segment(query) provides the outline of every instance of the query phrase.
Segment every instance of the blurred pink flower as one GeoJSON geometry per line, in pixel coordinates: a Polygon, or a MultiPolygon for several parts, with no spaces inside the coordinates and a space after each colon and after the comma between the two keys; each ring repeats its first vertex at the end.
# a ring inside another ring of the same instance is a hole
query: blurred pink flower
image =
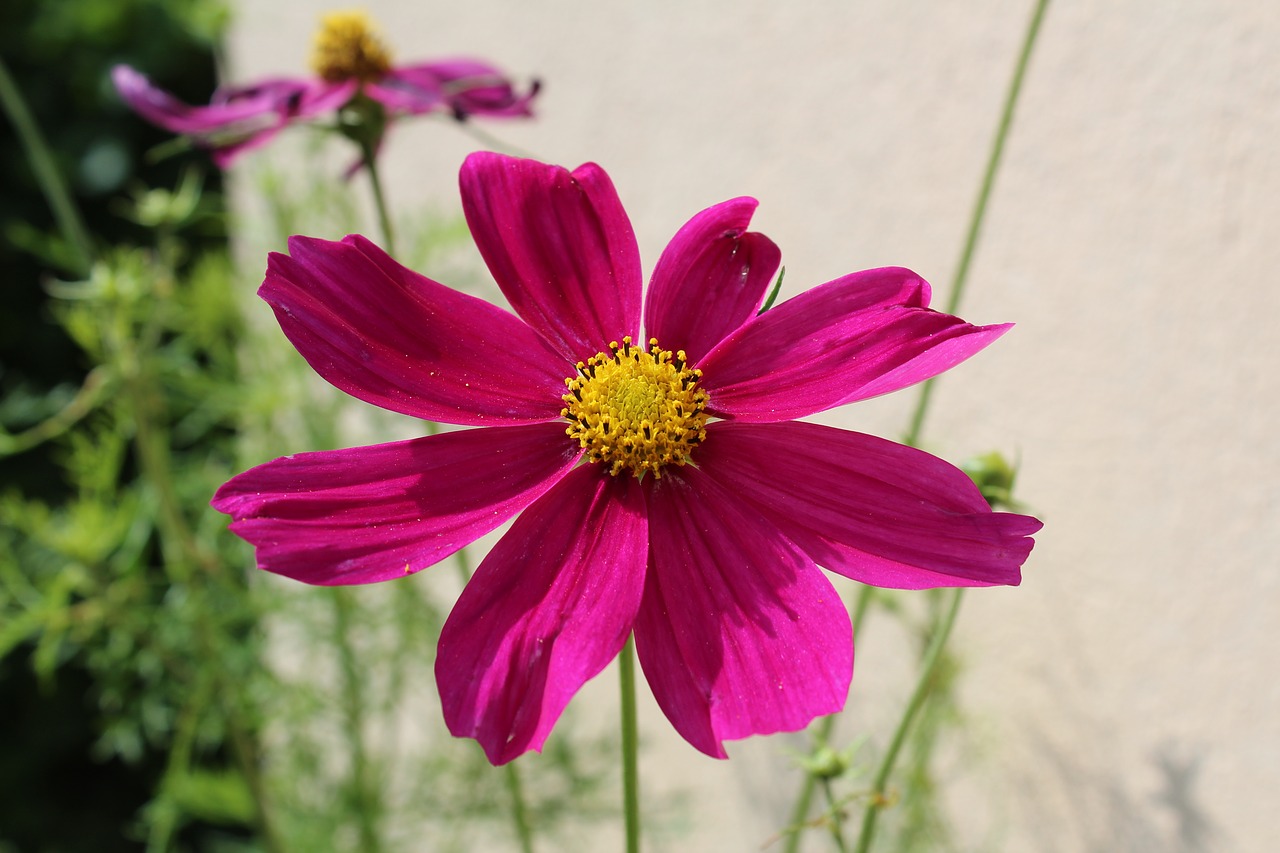
{"type": "Polygon", "coordinates": [[[482,152],[468,158],[460,172],[463,205],[474,240],[516,315],[413,273],[359,235],[332,242],[295,236],[288,255],[272,254],[260,295],[271,305],[286,335],[321,377],[366,402],[422,419],[478,427],[389,444],[284,457],[237,476],[219,489],[212,506],[234,517],[230,529],[255,546],[260,568],[314,584],[360,584],[403,577],[437,562],[514,517],[514,523],[480,565],[449,616],[439,641],[436,671],[446,721],[453,734],[476,738],[496,765],[542,745],[572,695],[616,656],[632,630],[646,679],[671,723],[697,750],[724,758],[723,740],[799,728],[845,704],[853,657],[850,616],[818,565],[864,583],[899,588],[1017,584],[1039,520],[991,510],[964,472],[926,453],[879,438],[794,419],[915,384],[968,358],[1005,333],[1009,325],[977,326],[928,309],[929,285],[907,269],[887,268],[852,273],[758,313],[781,258],[775,243],[747,229],[757,201],[740,197],[701,211],[677,233],[656,264],[643,305],[640,259],[631,226],[609,177],[593,163],[574,170],[482,152]]]}
{"type": "MultiPolygon", "coordinates": [[[[131,109],[155,125],[190,138],[199,146],[209,149],[217,166],[225,168],[241,153],[264,144],[288,125],[336,113],[363,96],[383,109],[385,119],[447,111],[460,120],[476,115],[488,117],[531,117],[531,103],[539,88],[535,81],[523,95],[496,66],[477,60],[460,58],[395,67],[361,12],[327,14],[317,38],[313,60],[316,76],[307,78],[270,78],[249,85],[218,88],[208,106],[189,106],[152,84],[145,75],[126,65],[116,65],[111,72],[116,90],[131,109]]],[[[379,138],[385,126],[379,125],[373,131],[379,138]]]]}

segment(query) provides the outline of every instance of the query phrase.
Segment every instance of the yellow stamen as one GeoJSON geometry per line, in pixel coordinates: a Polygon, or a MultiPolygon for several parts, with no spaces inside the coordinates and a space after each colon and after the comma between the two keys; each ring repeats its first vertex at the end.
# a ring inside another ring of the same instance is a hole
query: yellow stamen
{"type": "Polygon", "coordinates": [[[311,66],[321,78],[329,82],[339,82],[354,79],[364,82],[374,81],[384,76],[392,67],[389,53],[378,37],[367,15],[360,11],[331,12],[322,16],[321,27],[315,37],[311,66]]]}
{"type": "Polygon", "coordinates": [[[602,352],[577,365],[578,375],[565,380],[569,391],[563,396],[566,406],[560,413],[571,422],[565,433],[578,442],[591,460],[606,465],[613,476],[627,468],[639,479],[649,472],[658,478],[666,464],[686,465],[694,448],[705,439],[707,393],[698,387],[702,372],[688,367],[685,352],[659,349],[657,339],[650,339],[648,351],[633,346],[629,335],[621,343],[611,342],[608,353],[602,352]]]}

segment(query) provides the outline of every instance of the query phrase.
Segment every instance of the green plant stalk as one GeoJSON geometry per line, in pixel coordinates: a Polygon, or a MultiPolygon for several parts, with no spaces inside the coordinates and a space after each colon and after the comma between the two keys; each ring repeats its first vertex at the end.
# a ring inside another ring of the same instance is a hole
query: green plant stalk
{"type": "Polygon", "coordinates": [[[365,141],[361,141],[360,146],[363,163],[367,171],[383,238],[385,252],[396,258],[395,240],[393,227],[386,201],[377,165],[376,152],[372,143],[365,141]]]}
{"type": "Polygon", "coordinates": [[[94,257],[92,242],[40,129],[2,59],[0,59],[0,102],[17,132],[38,183],[52,211],[67,245],[75,253],[76,273],[83,275],[88,273],[94,257]]]}
{"type": "Polygon", "coordinates": [[[875,776],[863,820],[855,853],[868,853],[874,836],[877,819],[885,804],[888,782],[898,755],[901,750],[915,718],[927,699],[933,685],[935,669],[954,626],[963,596],[963,588],[952,589],[950,605],[936,628],[922,660],[920,676],[875,776]]]}
{"type": "Polygon", "coordinates": [[[177,829],[178,811],[169,800],[170,796],[166,787],[173,776],[186,772],[190,768],[192,745],[199,713],[208,703],[213,682],[205,677],[197,685],[188,703],[183,709],[176,725],[159,797],[151,804],[161,812],[151,825],[147,845],[147,853],[166,853],[170,848],[173,836],[177,829]]]}
{"type": "Polygon", "coordinates": [[[513,825],[522,853],[534,853],[533,838],[524,796],[520,775],[514,760],[504,767],[508,789],[512,802],[512,813],[513,825]]]}
{"type": "MultiPolygon", "coordinates": [[[[167,431],[154,419],[154,403],[161,395],[146,367],[160,335],[155,321],[160,312],[152,313],[153,323],[136,337],[117,324],[112,330],[114,367],[122,378],[125,397],[134,417],[134,440],[141,477],[155,493],[158,506],[157,524],[166,569],[174,582],[191,583],[198,565],[201,577],[226,580],[217,560],[200,546],[182,513],[173,482],[167,431]]],[[[255,806],[254,824],[268,853],[283,853],[284,849],[271,817],[252,729],[244,719],[240,708],[230,697],[236,695],[237,685],[226,682],[224,673],[218,691],[226,715],[228,737],[233,754],[251,792],[255,806]]],[[[207,610],[200,608],[197,631],[204,654],[211,660],[218,660],[217,630],[209,623],[207,610]]]]}
{"type": "Polygon", "coordinates": [[[358,823],[359,849],[363,853],[378,853],[382,847],[378,826],[378,818],[383,812],[380,792],[373,781],[366,738],[365,689],[351,637],[352,610],[356,607],[352,590],[335,586],[332,590],[334,610],[334,641],[338,650],[342,682],[342,708],[344,716],[344,732],[347,738],[351,759],[350,795],[354,803],[358,823]]]}
{"type": "Polygon", "coordinates": [[[638,755],[638,733],[635,684],[634,639],[629,636],[619,657],[623,767],[623,788],[626,846],[627,853],[640,853],[640,821],[638,755]]]}
{"type": "Polygon", "coordinates": [[[847,848],[844,837],[841,809],[834,795],[830,778],[823,778],[821,782],[827,802],[830,818],[828,822],[833,841],[839,853],[847,853],[847,848]]]}
{"type": "MultiPolygon", "coordinates": [[[[507,786],[511,799],[511,813],[513,829],[520,846],[522,853],[534,853],[532,829],[528,817],[528,810],[518,769],[513,761],[504,766],[507,786]]],[[[465,587],[471,578],[470,560],[465,547],[455,552],[455,563],[461,583],[465,587]]]]}
{"type": "MultiPolygon", "coordinates": [[[[998,125],[954,277],[945,311],[953,315],[959,308],[990,200],[1028,65],[1050,0],[1037,0],[1027,28],[1006,96],[998,125]]],[[[963,597],[963,588],[952,592],[952,602],[935,631],[923,662],[919,680],[874,780],[870,798],[866,807],[855,853],[868,853],[874,837],[877,819],[884,805],[888,781],[911,725],[929,694],[936,667],[952,629],[963,597]]],[[[935,380],[930,378],[923,385],[904,440],[908,445],[917,446],[922,435],[924,422],[931,402],[935,380]]]]}
{"type": "MultiPolygon", "coordinates": [[[[1014,70],[978,194],[971,215],[967,234],[952,282],[945,313],[955,314],[959,307],[978,242],[990,198],[1001,162],[1028,64],[1050,0],[1037,0],[1014,70]]],[[[920,438],[936,380],[932,378],[923,383],[904,443],[917,447],[920,438]]]]}
{"type": "MultiPolygon", "coordinates": [[[[810,771],[806,775],[792,811],[786,845],[784,849],[785,853],[798,853],[800,837],[808,817],[818,778],[810,771]]],[[[874,594],[874,588],[863,584],[856,599],[852,620],[852,635],[857,638],[874,594]]],[[[816,744],[825,744],[829,742],[839,715],[833,713],[823,718],[818,724],[818,730],[812,741],[816,744]]]]}
{"type": "Polygon", "coordinates": [[[0,429],[0,457],[22,453],[65,433],[97,407],[107,396],[113,383],[111,375],[102,367],[97,367],[89,372],[73,399],[60,411],[41,422],[17,434],[8,434],[0,429]]]}

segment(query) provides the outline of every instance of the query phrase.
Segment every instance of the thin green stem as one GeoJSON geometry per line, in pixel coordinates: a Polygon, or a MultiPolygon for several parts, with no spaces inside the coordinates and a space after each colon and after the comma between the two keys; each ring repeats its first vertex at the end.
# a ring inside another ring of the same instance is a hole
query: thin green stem
{"type": "Polygon", "coordinates": [[[459,577],[464,587],[470,581],[471,577],[470,559],[465,547],[458,550],[455,554],[455,562],[459,577]]]}
{"type": "MultiPolygon", "coordinates": [[[[504,766],[508,790],[511,796],[512,824],[523,853],[534,853],[532,829],[528,817],[528,811],[519,772],[513,761],[504,766]]],[[[469,556],[465,547],[455,552],[455,562],[460,580],[464,586],[469,582],[471,575],[469,556]]]]}
{"type": "MultiPolygon", "coordinates": [[[[792,811],[788,834],[784,853],[797,853],[802,832],[807,821],[812,804],[813,795],[818,782],[818,777],[811,772],[806,774],[792,811]]],[[[874,594],[874,588],[862,584],[855,602],[852,620],[852,633],[857,638],[874,594]]],[[[828,744],[839,714],[831,714],[819,721],[817,730],[813,737],[815,746],[828,744]]]]}
{"type": "MultiPolygon", "coordinates": [[[[142,478],[157,497],[157,521],[165,567],[172,582],[188,584],[195,579],[225,580],[220,563],[200,545],[182,512],[170,464],[170,444],[168,434],[156,410],[156,402],[164,398],[149,368],[157,336],[146,329],[136,336],[118,328],[112,336],[116,372],[124,377],[123,390],[134,416],[134,442],[142,478]]],[[[219,696],[226,719],[228,741],[239,768],[249,787],[254,807],[254,823],[267,853],[282,853],[285,848],[276,830],[268,804],[253,725],[244,718],[243,710],[235,698],[237,685],[227,683],[225,672],[220,670],[219,696]]],[[[208,609],[197,609],[197,632],[201,651],[211,662],[220,659],[220,630],[211,623],[208,609]]]]}
{"type": "Polygon", "coordinates": [[[822,785],[828,806],[829,819],[828,824],[836,849],[841,853],[847,853],[847,846],[844,838],[843,827],[842,810],[835,797],[833,792],[830,778],[822,778],[822,785]]]}
{"type": "Polygon", "coordinates": [[[877,819],[886,802],[888,780],[914,720],[928,697],[933,686],[936,668],[953,627],[963,598],[963,588],[952,590],[950,606],[935,630],[922,660],[920,676],[875,776],[863,820],[855,853],[868,853],[874,836],[877,819]]]}
{"type": "Polygon", "coordinates": [[[365,703],[365,686],[362,680],[355,649],[351,639],[351,621],[355,605],[352,591],[338,586],[332,590],[335,617],[334,638],[338,650],[342,679],[342,699],[345,732],[348,739],[351,758],[350,794],[358,823],[359,849],[363,853],[376,853],[382,848],[377,823],[382,811],[380,792],[373,781],[366,740],[365,703]]]}
{"type": "Polygon", "coordinates": [[[639,853],[640,843],[639,775],[638,770],[638,731],[636,707],[634,649],[634,639],[629,636],[619,657],[619,665],[621,696],[621,723],[622,733],[624,808],[627,853],[639,853]]]}
{"type": "Polygon", "coordinates": [[[364,165],[368,174],[381,229],[385,251],[394,257],[396,253],[394,231],[378,170],[376,152],[372,143],[362,142],[360,146],[364,165]]]}
{"type": "Polygon", "coordinates": [[[16,434],[9,434],[0,429],[0,457],[18,454],[63,434],[91,412],[106,398],[112,386],[112,374],[104,367],[100,366],[90,371],[74,397],[62,410],[38,424],[16,434]]]}
{"type": "Polygon", "coordinates": [[[91,240],[65,182],[58,170],[48,144],[2,59],[0,59],[0,103],[17,132],[38,183],[53,213],[67,246],[72,251],[77,274],[88,274],[94,255],[91,240]]]}
{"type": "Polygon", "coordinates": [[[522,853],[534,853],[533,837],[525,801],[521,779],[515,762],[510,762],[504,766],[509,793],[511,797],[513,824],[522,853]]]}
{"type": "MultiPolygon", "coordinates": [[[[1007,92],[994,141],[991,148],[979,192],[974,205],[961,255],[955,271],[945,312],[954,315],[959,307],[967,281],[972,260],[975,254],[996,176],[1000,166],[1027,68],[1049,1],[1037,0],[1007,92]]],[[[904,442],[914,446],[918,444],[932,396],[935,380],[930,378],[922,386],[904,442]]]]}

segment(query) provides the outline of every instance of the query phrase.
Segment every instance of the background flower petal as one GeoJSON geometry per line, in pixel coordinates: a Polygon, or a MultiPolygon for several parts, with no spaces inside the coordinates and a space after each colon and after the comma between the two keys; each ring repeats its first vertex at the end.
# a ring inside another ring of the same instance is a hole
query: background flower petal
{"type": "Polygon", "coordinates": [[[531,103],[539,88],[535,81],[524,94],[519,93],[511,80],[497,67],[480,59],[454,58],[394,68],[381,80],[365,85],[365,92],[392,110],[411,113],[422,113],[445,108],[461,119],[474,114],[494,118],[532,116],[531,103]]]}
{"type": "Polygon", "coordinates": [[[721,417],[752,421],[781,421],[797,418],[906,387],[940,373],[978,352],[1006,331],[1009,325],[975,327],[955,317],[926,309],[929,293],[927,284],[908,269],[884,268],[856,273],[817,287],[781,304],[730,333],[699,365],[704,371],[703,386],[710,395],[709,411],[721,417]]]}
{"type": "Polygon", "coordinates": [[[560,423],[456,431],[402,442],[342,450],[305,453],[278,459],[238,475],[219,489],[211,504],[234,518],[231,530],[255,546],[260,568],[316,585],[360,584],[393,579],[426,568],[493,529],[532,502],[572,467],[580,453],[568,440],[560,423]]]}
{"type": "Polygon", "coordinates": [[[742,196],[701,211],[679,230],[662,254],[654,270],[646,298],[644,318],[645,337],[656,337],[664,349],[685,350],[689,361],[695,364],[722,339],[757,313],[778,271],[782,252],[763,234],[745,231],[759,202],[742,196]]]}
{"type": "Polygon", "coordinates": [[[176,133],[192,135],[243,128],[246,133],[259,126],[252,123],[264,116],[270,117],[262,128],[272,123],[276,111],[274,101],[268,98],[245,98],[232,103],[224,103],[205,106],[191,106],[152,84],[146,76],[129,66],[118,65],[112,68],[111,76],[118,93],[128,106],[146,120],[158,126],[176,133]]]}
{"type": "Polygon", "coordinates": [[[649,503],[651,562],[635,631],[639,659],[660,707],[680,734],[701,752],[724,759],[723,740],[800,729],[817,716],[833,713],[844,707],[852,672],[853,650],[849,615],[834,588],[808,558],[765,519],[692,467],[668,473],[652,487],[649,503]]]}
{"type": "Polygon", "coordinates": [[[339,242],[300,237],[290,238],[290,255],[270,254],[267,276],[258,294],[271,304],[286,335],[311,366],[326,380],[353,396],[384,408],[433,421],[473,425],[545,421],[559,418],[565,379],[574,370],[535,332],[513,315],[484,301],[453,290],[401,266],[364,237],[352,235],[339,242]]]}
{"type": "Polygon", "coordinates": [[[462,168],[460,178],[463,207],[470,230],[488,267],[517,314],[545,336],[563,355],[575,362],[605,350],[609,342],[630,335],[638,340],[641,288],[640,256],[632,228],[610,179],[600,167],[587,163],[571,173],[561,167],[484,152],[470,154],[462,168]]]}
{"type": "Polygon", "coordinates": [[[455,736],[477,738],[492,764],[502,764],[529,750],[539,750],[562,711],[576,691],[617,655],[631,630],[643,589],[647,548],[647,526],[642,492],[635,478],[603,476],[598,465],[576,468],[518,518],[481,564],[449,616],[439,640],[436,671],[446,724],[455,736]]]}
{"type": "Polygon", "coordinates": [[[992,512],[974,484],[961,470],[923,451],[872,436],[804,422],[766,424],[719,422],[708,425],[708,438],[698,450],[696,460],[705,474],[754,506],[820,565],[859,581],[881,587],[913,589],[952,586],[1017,585],[1021,580],[1020,568],[1034,545],[1030,535],[1042,527],[1037,519],[1016,514],[992,512]]]}

